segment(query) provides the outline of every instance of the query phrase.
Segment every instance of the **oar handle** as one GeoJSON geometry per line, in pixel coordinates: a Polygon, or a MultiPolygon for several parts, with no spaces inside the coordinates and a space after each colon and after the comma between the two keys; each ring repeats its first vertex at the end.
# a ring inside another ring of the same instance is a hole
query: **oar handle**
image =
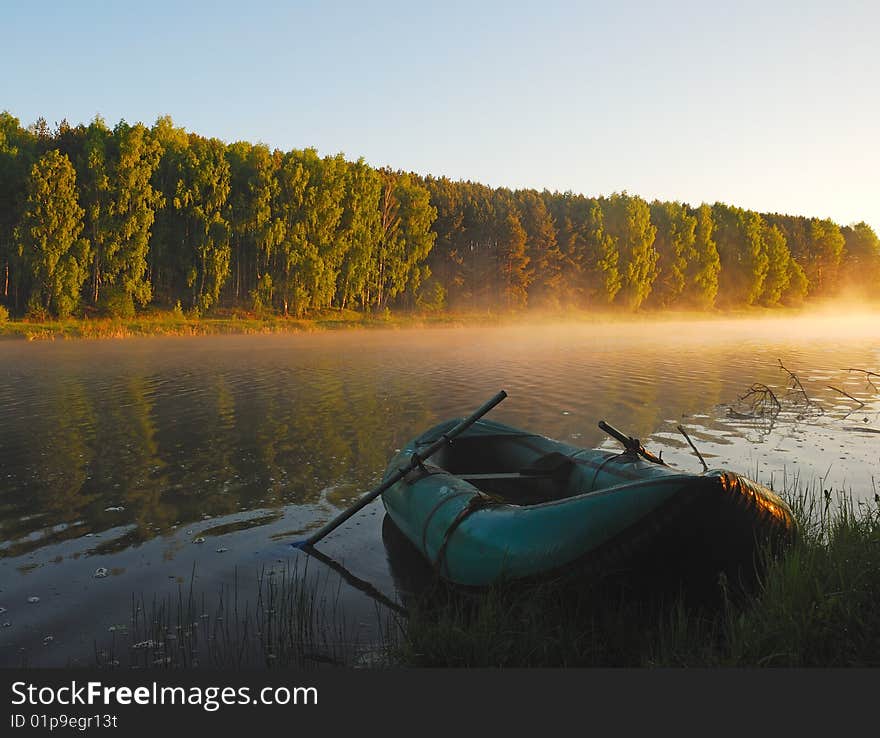
{"type": "Polygon", "coordinates": [[[602,420],[598,423],[599,428],[613,437],[617,440],[624,446],[626,450],[642,456],[649,461],[666,466],[668,466],[662,459],[654,455],[646,450],[638,439],[628,436],[621,431],[602,420]]]}
{"type": "Polygon", "coordinates": [[[414,453],[407,464],[377,487],[366,494],[356,502],[303,541],[291,544],[296,547],[301,548],[313,545],[355,514],[383,492],[404,477],[456,436],[463,432],[507,397],[507,393],[502,390],[473,413],[437,439],[424,451],[420,454],[414,453]]]}

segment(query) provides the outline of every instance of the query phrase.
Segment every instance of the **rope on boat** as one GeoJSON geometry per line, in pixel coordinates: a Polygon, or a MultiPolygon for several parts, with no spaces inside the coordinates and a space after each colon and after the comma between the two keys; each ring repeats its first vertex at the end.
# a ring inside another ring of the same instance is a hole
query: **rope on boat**
{"type": "Polygon", "coordinates": [[[446,550],[450,539],[452,535],[462,522],[473,513],[477,511],[498,505],[498,502],[484,495],[479,495],[472,498],[465,507],[460,510],[447,529],[444,535],[443,541],[438,551],[434,566],[436,573],[441,573],[442,568],[445,563],[446,550]]]}
{"type": "Polygon", "coordinates": [[[629,450],[619,453],[610,453],[596,468],[590,484],[589,491],[595,490],[598,477],[599,474],[608,463],[613,460],[630,454],[629,450]]]}
{"type": "Polygon", "coordinates": [[[426,517],[422,532],[422,550],[427,558],[430,558],[428,553],[427,542],[428,528],[434,516],[441,507],[450,501],[459,497],[472,494],[471,490],[467,490],[443,497],[434,506],[426,517]]]}

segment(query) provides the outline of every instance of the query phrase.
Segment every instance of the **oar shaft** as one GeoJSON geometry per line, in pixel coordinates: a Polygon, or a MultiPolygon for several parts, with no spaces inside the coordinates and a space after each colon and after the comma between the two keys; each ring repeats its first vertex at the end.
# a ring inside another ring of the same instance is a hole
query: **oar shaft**
{"type": "Polygon", "coordinates": [[[421,454],[413,454],[406,466],[400,469],[380,485],[366,494],[350,507],[342,512],[302,542],[296,545],[300,547],[307,546],[312,546],[359,511],[382,493],[409,473],[453,438],[463,432],[507,397],[507,393],[502,390],[479,408],[449,431],[442,435],[421,454]]]}

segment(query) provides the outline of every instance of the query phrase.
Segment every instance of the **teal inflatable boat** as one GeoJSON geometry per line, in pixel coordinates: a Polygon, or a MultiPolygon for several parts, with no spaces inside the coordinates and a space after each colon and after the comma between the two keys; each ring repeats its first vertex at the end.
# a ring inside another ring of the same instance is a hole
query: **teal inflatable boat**
{"type": "Polygon", "coordinates": [[[709,470],[699,474],[677,471],[645,451],[635,439],[627,439],[624,451],[580,448],[482,418],[428,456],[424,454],[462,421],[455,419],[437,425],[413,440],[389,461],[384,480],[401,477],[382,492],[383,505],[396,527],[445,580],[464,586],[484,586],[503,581],[526,580],[578,568],[606,570],[648,563],[662,567],[680,567],[687,562],[697,562],[713,571],[729,571],[734,567],[753,567],[761,552],[795,537],[796,522],[790,507],[771,490],[728,470],[709,470]]]}

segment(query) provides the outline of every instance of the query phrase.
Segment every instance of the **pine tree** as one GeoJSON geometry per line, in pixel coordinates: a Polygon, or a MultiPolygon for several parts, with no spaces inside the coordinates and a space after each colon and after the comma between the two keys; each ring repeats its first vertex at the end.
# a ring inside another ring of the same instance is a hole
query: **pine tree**
{"type": "Polygon", "coordinates": [[[880,281],[880,240],[871,227],[863,222],[840,229],[846,242],[841,265],[841,276],[846,288],[859,296],[876,298],[880,281]]]}
{"type": "Polygon", "coordinates": [[[838,225],[829,219],[812,218],[809,223],[807,248],[808,256],[803,265],[810,284],[810,294],[825,296],[833,295],[838,287],[838,272],[845,244],[845,240],[838,225]]]}
{"type": "Polygon", "coordinates": [[[520,222],[526,234],[526,251],[532,271],[531,282],[528,292],[528,301],[530,306],[559,307],[565,266],[565,259],[557,241],[556,228],[544,200],[536,191],[524,190],[515,193],[520,222]]]}
{"type": "Polygon", "coordinates": [[[500,292],[500,304],[507,310],[525,308],[528,298],[528,287],[534,275],[529,266],[531,260],[526,251],[527,234],[513,208],[508,208],[506,215],[499,225],[495,255],[500,292]]]}
{"type": "Polygon", "coordinates": [[[767,273],[762,288],[760,300],[764,305],[773,306],[778,305],[782,298],[788,291],[792,276],[791,264],[792,258],[784,234],[777,226],[767,224],[765,220],[764,236],[763,234],[768,262],[767,273]]]}

